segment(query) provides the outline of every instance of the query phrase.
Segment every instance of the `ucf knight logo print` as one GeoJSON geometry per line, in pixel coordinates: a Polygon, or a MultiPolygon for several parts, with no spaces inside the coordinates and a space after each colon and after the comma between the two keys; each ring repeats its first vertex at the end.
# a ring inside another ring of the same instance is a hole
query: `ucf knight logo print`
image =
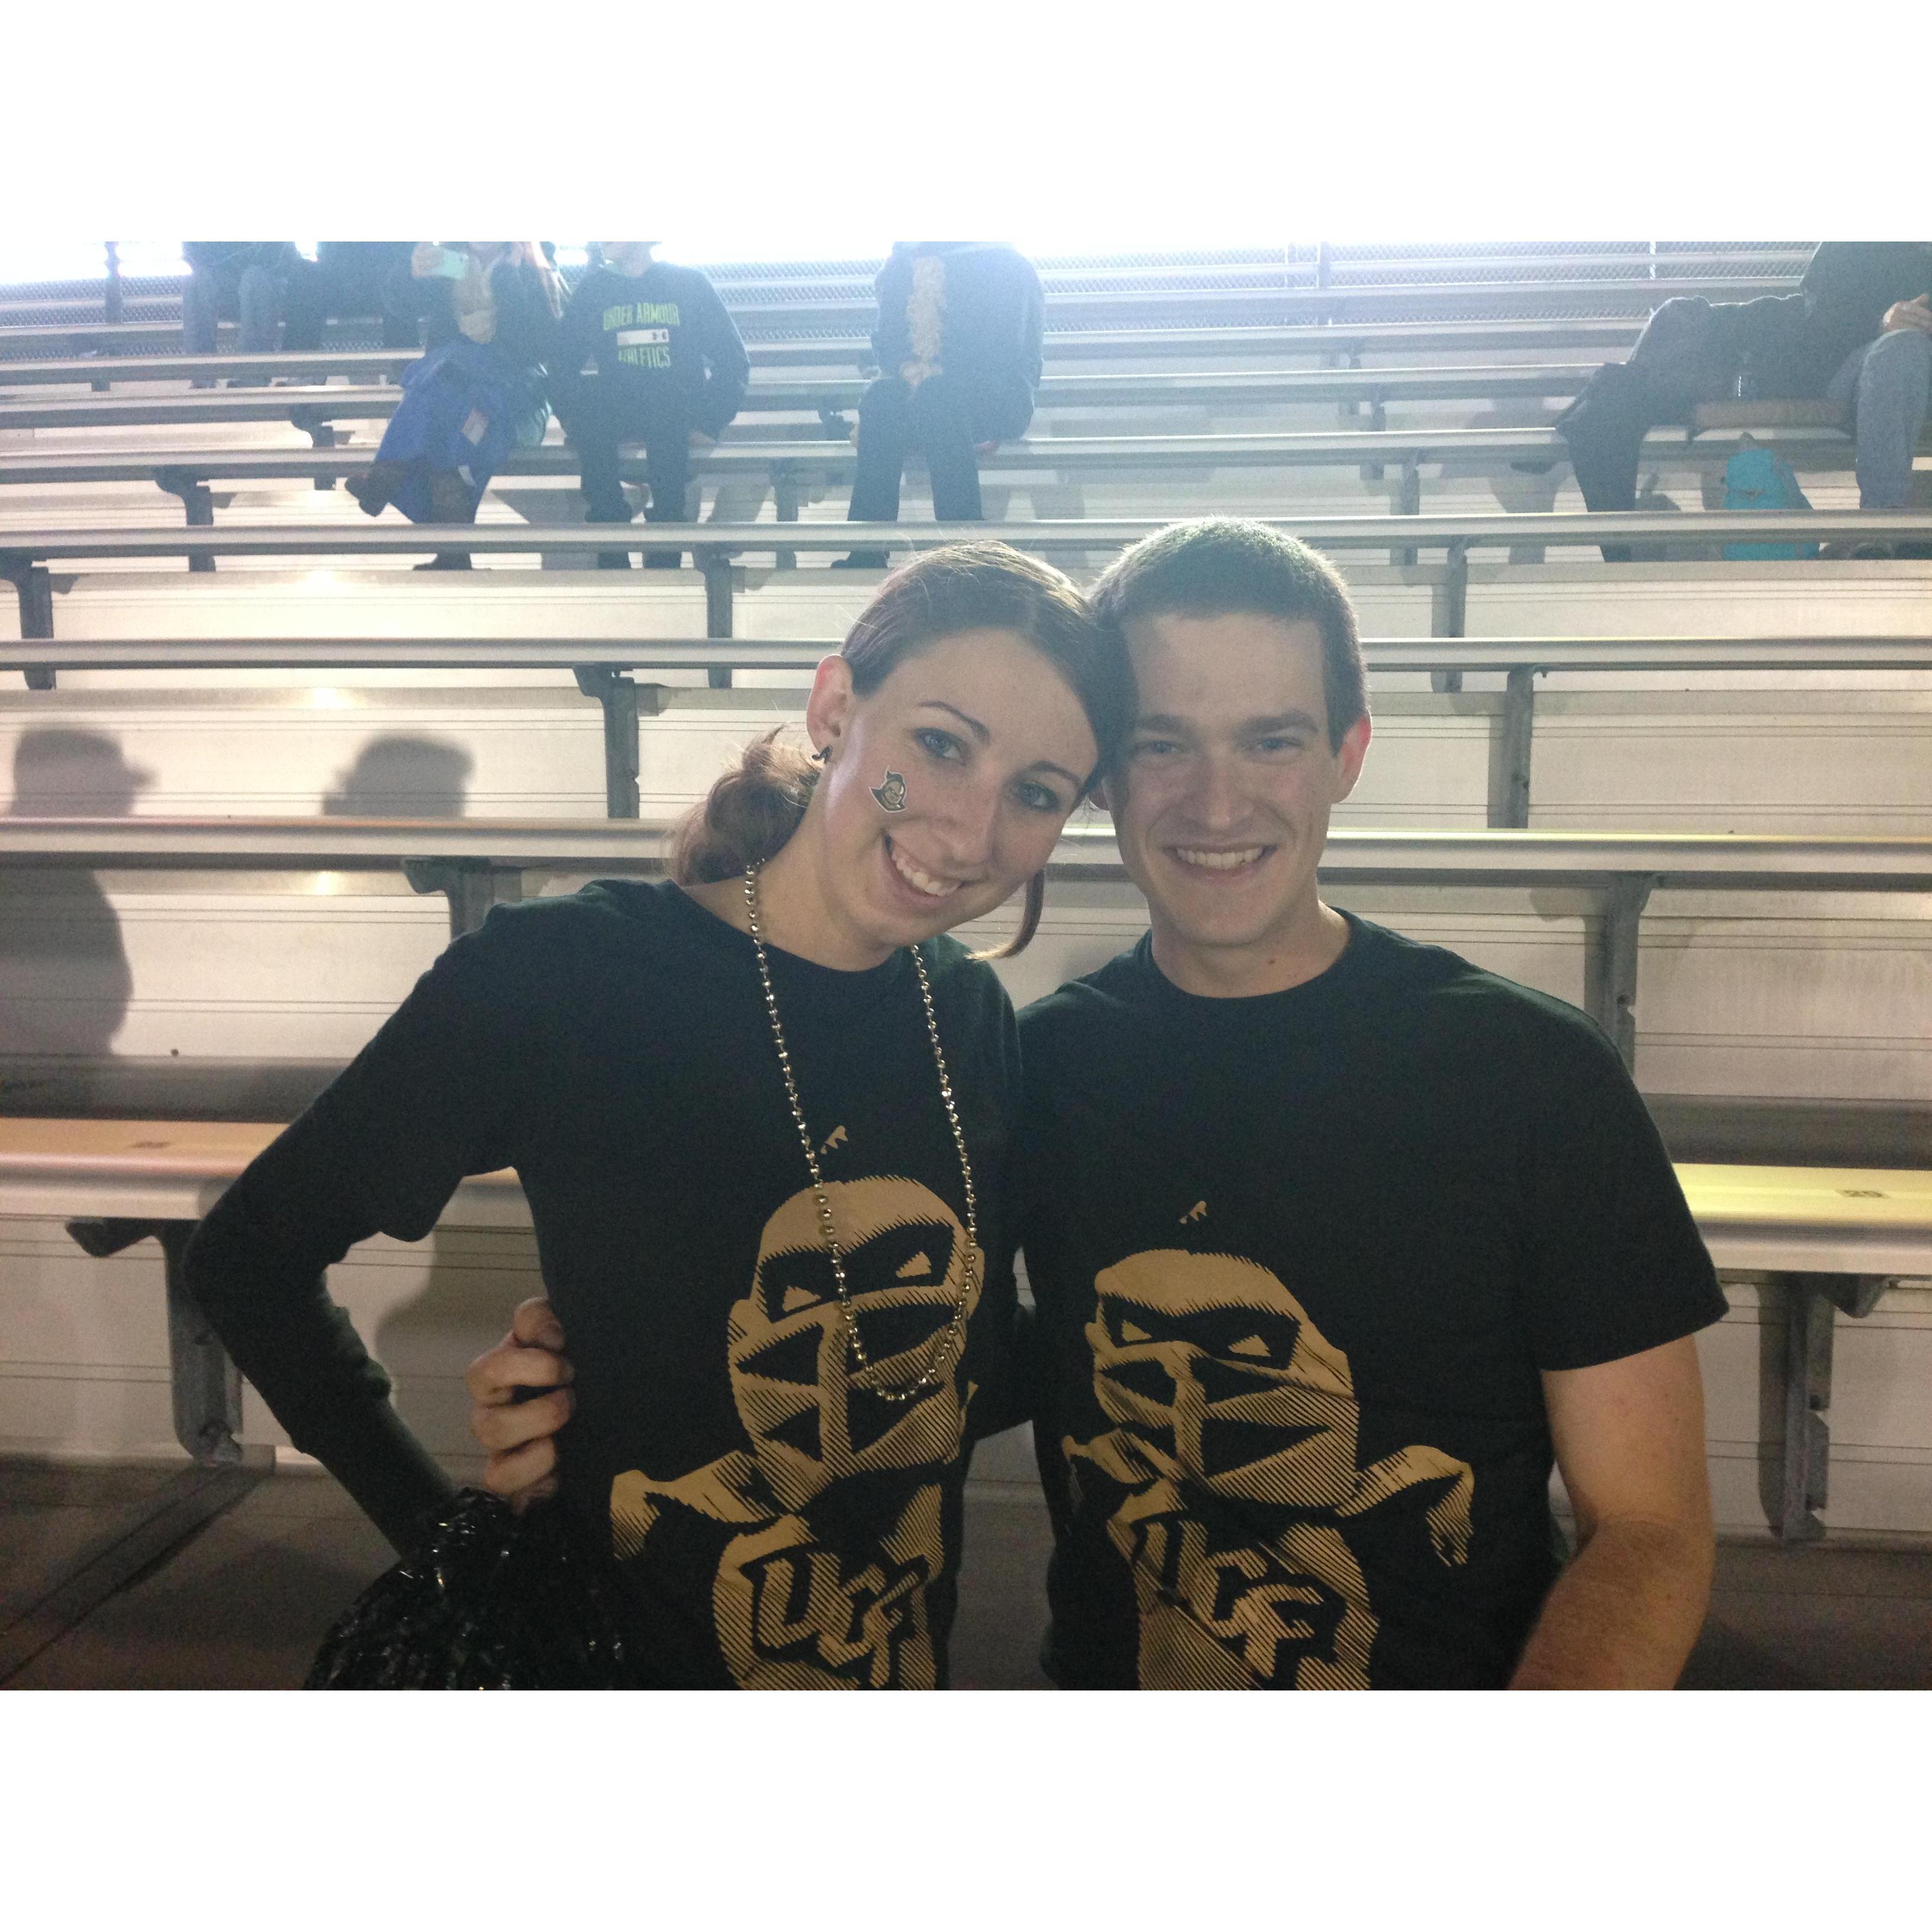
{"type": "MultiPolygon", "coordinates": [[[[727,1348],[730,1385],[749,1448],[665,1481],[632,1471],[615,1478],[610,1500],[614,1547],[620,1559],[638,1556],[669,1511],[689,1511],[728,1532],[712,1589],[716,1630],[732,1676],[744,1688],[932,1688],[936,1678],[926,1593],[944,1568],[940,1476],[964,1440],[971,1387],[962,1396],[956,1370],[917,1400],[895,1403],[850,1383],[846,1330],[809,1190],[792,1196],[766,1222],[750,1292],[731,1309],[727,1348]]],[[[966,1275],[965,1229],[938,1196],[911,1179],[886,1178],[827,1184],[854,1315],[871,1360],[892,1382],[909,1380],[939,1339],[966,1275]]]]}
{"type": "Polygon", "coordinates": [[[1365,1468],[1358,1466],[1358,1412],[1348,1358],[1322,1336],[1287,1288],[1268,1269],[1238,1256],[1165,1250],[1134,1255],[1096,1277],[1097,1312],[1087,1329],[1099,1406],[1116,1426],[1087,1443],[1063,1442],[1077,1493],[1108,1506],[1109,1537],[1132,1570],[1138,1611],[1140,1684],[1145,1688],[1368,1688],[1370,1653],[1378,1624],[1344,1525],[1382,1507],[1422,1510],[1436,1558],[1447,1566],[1466,1562],[1474,1479],[1468,1465],[1428,1446],[1411,1446],[1365,1468]]]}

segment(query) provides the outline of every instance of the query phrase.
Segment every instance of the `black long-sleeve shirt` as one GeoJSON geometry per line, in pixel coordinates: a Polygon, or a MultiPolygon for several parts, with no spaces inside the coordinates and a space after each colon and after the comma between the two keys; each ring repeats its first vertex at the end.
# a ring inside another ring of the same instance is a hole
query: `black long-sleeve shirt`
{"type": "Polygon", "coordinates": [[[601,382],[619,404],[668,397],[683,403],[692,427],[716,439],[742,404],[749,375],[749,359],[735,324],[710,280],[696,268],[656,262],[634,278],[607,266],[592,271],[578,285],[566,315],[553,393],[565,407],[586,361],[594,356],[601,382]]]}
{"type": "Polygon", "coordinates": [[[1822,394],[1847,355],[1879,335],[1885,314],[1894,304],[1932,292],[1932,245],[1924,242],[1827,242],[1816,248],[1795,296],[1766,298],[1719,312],[1735,315],[1740,340],[1760,394],[1772,396],[1807,396],[1822,394]]]}
{"type": "MultiPolygon", "coordinates": [[[[850,1384],[842,1313],[748,939],[672,886],[604,881],[574,896],[503,908],[445,952],[356,1061],[240,1178],[202,1223],[186,1258],[189,1291],[298,1447],[319,1456],[400,1547],[408,1547],[449,1486],[387,1402],[388,1381],[326,1294],[325,1269],[374,1233],[422,1238],[465,1175],[514,1166],[530,1198],[546,1287],[568,1334],[577,1408],[559,1438],[562,1504],[610,1538],[660,1675],[696,1685],[915,1685],[944,1682],[970,1442],[1010,1420],[1015,1336],[1012,1271],[1000,1207],[1018,1097],[1013,1014],[992,970],[944,938],[924,946],[940,1031],[973,1165],[986,1268],[963,1357],[928,1396],[898,1406],[850,1384]]],[[[856,1320],[872,1357],[909,1381],[948,1319],[965,1264],[964,1192],[912,964],[902,952],[872,971],[839,973],[772,949],[770,969],[804,1110],[817,1142],[856,1320]]]]}

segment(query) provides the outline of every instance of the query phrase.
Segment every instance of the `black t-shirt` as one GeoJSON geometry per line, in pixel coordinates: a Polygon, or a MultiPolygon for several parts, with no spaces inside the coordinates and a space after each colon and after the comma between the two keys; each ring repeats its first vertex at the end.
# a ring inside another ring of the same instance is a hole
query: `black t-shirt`
{"type": "MultiPolygon", "coordinates": [[[[563,1501],[609,1538],[630,1588],[652,1672],[688,1684],[881,1687],[944,1683],[969,1443],[1000,1422],[1012,1371],[1012,1286],[998,1214],[1019,1090],[1015,1022],[997,977],[949,938],[925,945],[939,1028],[974,1169],[985,1274],[963,1358],[932,1393],[902,1406],[850,1386],[840,1309],[748,938],[673,886],[608,881],[571,896],[502,908],[445,952],[350,1068],[241,1177],[204,1223],[189,1257],[190,1283],[236,1358],[299,1445],[317,1454],[399,1542],[445,1490],[386,1401],[386,1382],[327,1297],[321,1270],[370,1234],[422,1238],[464,1175],[514,1166],[530,1201],[545,1284],[567,1334],[578,1405],[560,1440],[563,1501]]],[[[772,948],[768,957],[806,1121],[816,1140],[860,1330],[875,1362],[925,1359],[950,1315],[966,1262],[964,1194],[912,963],[903,950],[873,970],[838,972],[772,948]]]]}
{"type": "Polygon", "coordinates": [[[1021,1016],[1028,1100],[1023,1244],[1043,1353],[1036,1441],[1055,1528],[1048,1663],[1063,1683],[1089,1687],[1496,1686],[1506,1682],[1558,1564],[1546,1493],[1553,1457],[1538,1372],[1599,1364],[1690,1334],[1725,1307],[1694,1223],[1640,1096],[1600,1031],[1574,1010],[1351,916],[1349,944],[1327,973],[1282,994],[1240,1000],[1191,997],[1162,977],[1147,940],[1021,1016]]]}

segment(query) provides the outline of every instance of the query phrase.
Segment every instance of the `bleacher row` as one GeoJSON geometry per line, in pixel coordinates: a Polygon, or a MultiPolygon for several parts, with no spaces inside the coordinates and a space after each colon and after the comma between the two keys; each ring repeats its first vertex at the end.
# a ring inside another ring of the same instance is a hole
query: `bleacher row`
{"type": "MultiPolygon", "coordinates": [[[[1652,438],[1638,514],[1582,516],[1550,418],[1664,294],[1785,292],[1803,247],[1587,250],[1048,265],[1047,374],[1032,429],[985,464],[991,531],[1089,574],[1125,542],[1176,514],[1263,514],[1335,554],[1361,609],[1376,716],[1376,748],[1324,868],[1340,902],[1587,1007],[1630,1058],[1675,1154],[1746,1214],[1706,1219],[1734,1311],[1704,1342],[1720,1519],[1818,1533],[1834,1343],[1819,1308],[1885,1312],[1840,1336],[1834,1525],[1932,1529],[1932,1406],[1919,1399],[1932,1343],[1932,565],[1727,560],[1727,544],[1850,536],[1932,539],[1932,509],[1859,514],[1840,431],[1798,412],[1727,405],[1652,438]],[[1706,508],[1708,483],[1748,432],[1790,458],[1818,512],[1752,518],[1706,508]],[[1605,539],[1634,544],[1636,562],[1605,566],[1605,539]]],[[[124,295],[124,322],[17,304],[0,334],[0,752],[13,776],[0,836],[0,1444],[77,1453],[149,1453],[174,1438],[219,1462],[276,1434],[155,1285],[141,1234],[178,1227],[182,1136],[285,1118],[360,1046],[441,945],[500,899],[660,865],[665,829],[746,736],[799,716],[810,668],[870,596],[877,575],[816,568],[856,540],[903,549],[972,531],[934,528],[915,488],[898,529],[845,526],[848,418],[862,384],[868,266],[721,273],[754,364],[746,412],[698,466],[700,521],[652,531],[690,567],[624,577],[591,570],[570,452],[552,443],[506,464],[475,529],[443,532],[365,519],[332,484],[369,459],[403,357],[358,347],[351,328],[319,356],[196,360],[171,353],[165,291],[124,295]],[[409,572],[442,538],[476,554],[467,578],[409,572]]],[[[534,1277],[525,1231],[501,1217],[454,1221],[420,1254],[372,1244],[336,1284],[398,1374],[404,1406],[440,1452],[464,1451],[459,1370],[534,1277]]],[[[1041,938],[1006,974],[1022,1000],[1109,957],[1142,923],[1102,820],[1088,815],[1056,854],[1041,938]]],[[[193,1172],[200,1204],[239,1156],[225,1143],[193,1172]]]]}

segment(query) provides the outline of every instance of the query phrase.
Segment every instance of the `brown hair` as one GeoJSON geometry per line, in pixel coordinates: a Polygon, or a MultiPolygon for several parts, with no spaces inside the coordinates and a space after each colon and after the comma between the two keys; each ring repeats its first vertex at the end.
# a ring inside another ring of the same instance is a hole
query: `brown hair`
{"type": "Polygon", "coordinates": [[[1324,692],[1331,751],[1339,751],[1343,736],[1368,711],[1365,672],[1354,610],[1342,578],[1331,564],[1300,541],[1251,520],[1222,518],[1176,523],[1142,539],[1118,558],[1094,586],[1091,601],[1096,619],[1117,640],[1136,620],[1166,614],[1204,617],[1238,614],[1316,623],[1322,637],[1324,692]]]}
{"type": "MultiPolygon", "coordinates": [[[[1058,571],[1002,543],[979,542],[944,546],[922,554],[890,576],[852,627],[842,648],[858,696],[869,696],[903,660],[946,637],[976,629],[1004,629],[1018,634],[1047,658],[1072,688],[1092,728],[1100,754],[1082,796],[1108,767],[1132,720],[1132,686],[1124,647],[1096,625],[1076,587],[1058,571]]],[[[718,882],[776,854],[803,819],[820,766],[774,732],[754,742],[680,825],[674,836],[671,874],[680,884],[718,882]]],[[[1028,880],[1021,926],[998,957],[1020,952],[1036,932],[1043,900],[1043,874],[1028,880]]]]}

